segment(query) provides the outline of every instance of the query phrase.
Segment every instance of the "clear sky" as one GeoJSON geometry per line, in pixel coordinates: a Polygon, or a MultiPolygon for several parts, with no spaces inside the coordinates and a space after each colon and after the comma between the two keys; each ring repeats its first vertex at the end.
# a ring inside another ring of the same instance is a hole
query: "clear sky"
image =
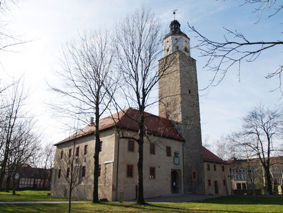
{"type": "MultiPolygon", "coordinates": [[[[238,30],[247,36],[251,41],[266,40],[277,40],[282,34],[282,12],[269,19],[265,16],[257,23],[258,19],[254,10],[256,5],[241,5],[242,1],[228,0],[224,1],[204,0],[199,1],[191,0],[103,0],[24,0],[18,5],[12,8],[3,19],[8,20],[8,30],[23,39],[32,41],[23,45],[14,47],[12,52],[1,52],[1,79],[24,75],[26,82],[31,92],[31,98],[29,104],[30,109],[37,117],[38,123],[44,132],[43,137],[46,142],[57,142],[65,137],[69,133],[62,130],[58,121],[45,103],[52,98],[46,82],[55,82],[53,74],[58,67],[59,54],[66,42],[75,38],[82,29],[97,29],[105,26],[109,28],[113,27],[116,21],[120,20],[137,9],[143,6],[150,8],[161,21],[166,34],[169,30],[169,25],[173,18],[172,11],[177,9],[176,19],[181,23],[181,30],[191,38],[191,47],[197,43],[197,39],[187,26],[187,21],[207,37],[221,41],[225,32],[223,27],[233,30],[238,30]]],[[[236,68],[230,71],[223,81],[216,87],[212,87],[200,92],[200,105],[203,143],[214,143],[224,135],[237,130],[241,127],[241,118],[256,105],[262,104],[268,107],[278,107],[281,103],[279,91],[269,92],[279,86],[278,79],[265,80],[265,75],[270,72],[275,71],[282,60],[282,49],[275,49],[272,51],[263,53],[255,63],[242,63],[240,79],[236,68]]],[[[196,49],[191,49],[192,56],[197,62],[199,89],[206,87],[210,82],[212,75],[204,66],[206,60],[200,56],[196,49]]]]}

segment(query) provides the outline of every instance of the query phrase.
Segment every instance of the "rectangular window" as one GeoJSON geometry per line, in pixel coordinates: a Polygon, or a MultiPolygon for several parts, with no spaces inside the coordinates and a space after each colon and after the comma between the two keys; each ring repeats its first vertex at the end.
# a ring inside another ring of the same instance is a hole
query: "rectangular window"
{"type": "Polygon", "coordinates": [[[86,173],[86,166],[83,166],[82,169],[82,177],[85,177],[86,173]]]}
{"type": "Polygon", "coordinates": [[[126,176],[130,178],[133,178],[133,165],[127,165],[127,169],[126,176]]]}
{"type": "Polygon", "coordinates": [[[72,155],[72,149],[69,149],[69,157],[73,156],[72,155]]]}
{"type": "Polygon", "coordinates": [[[128,143],[128,151],[130,152],[134,152],[134,141],[133,140],[129,140],[128,143]]]}
{"type": "Polygon", "coordinates": [[[193,180],[196,180],[197,179],[197,175],[196,171],[193,171],[192,176],[193,180]]]}
{"type": "Polygon", "coordinates": [[[149,178],[150,179],[155,179],[155,167],[150,167],[149,178]]]}
{"type": "Polygon", "coordinates": [[[214,165],[214,171],[216,171],[216,165],[214,165]]]}
{"type": "Polygon", "coordinates": [[[76,154],[75,154],[78,158],[79,154],[79,147],[77,147],[76,150],[76,154]]]}
{"type": "Polygon", "coordinates": [[[62,177],[61,176],[61,169],[59,169],[58,174],[58,178],[62,177]]]}
{"type": "Polygon", "coordinates": [[[212,180],[208,179],[208,186],[211,186],[211,181],[212,180]]]}
{"type": "Polygon", "coordinates": [[[88,154],[87,153],[88,145],[85,145],[84,148],[84,155],[88,154]]]}
{"type": "Polygon", "coordinates": [[[171,157],[171,147],[167,146],[166,147],[166,156],[171,157]]]}
{"type": "Polygon", "coordinates": [[[99,172],[98,177],[100,177],[101,173],[101,165],[99,165],[99,169],[98,174],[99,172]]]}
{"type": "Polygon", "coordinates": [[[64,158],[63,157],[63,150],[62,150],[60,155],[60,159],[64,158]]]}
{"type": "Polygon", "coordinates": [[[226,171],[225,170],[225,167],[223,165],[222,167],[222,172],[226,171]]]}
{"type": "Polygon", "coordinates": [[[102,146],[103,142],[101,140],[100,142],[100,153],[102,150],[102,146]]]}
{"type": "Polygon", "coordinates": [[[150,154],[156,155],[155,154],[155,144],[152,144],[151,142],[150,147],[150,154]]]}
{"type": "Polygon", "coordinates": [[[67,172],[66,177],[68,178],[70,174],[70,168],[67,168],[67,172]]]}
{"type": "Polygon", "coordinates": [[[207,170],[210,171],[210,164],[207,164],[207,170]]]}
{"type": "Polygon", "coordinates": [[[223,185],[225,188],[226,184],[226,180],[223,180],[223,185]]]}

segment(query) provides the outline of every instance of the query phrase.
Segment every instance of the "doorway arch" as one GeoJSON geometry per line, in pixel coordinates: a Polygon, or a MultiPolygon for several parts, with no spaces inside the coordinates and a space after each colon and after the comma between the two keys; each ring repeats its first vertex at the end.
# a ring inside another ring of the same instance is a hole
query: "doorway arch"
{"type": "Polygon", "coordinates": [[[180,193],[180,172],[176,170],[172,170],[174,171],[171,171],[171,193],[180,193]]]}

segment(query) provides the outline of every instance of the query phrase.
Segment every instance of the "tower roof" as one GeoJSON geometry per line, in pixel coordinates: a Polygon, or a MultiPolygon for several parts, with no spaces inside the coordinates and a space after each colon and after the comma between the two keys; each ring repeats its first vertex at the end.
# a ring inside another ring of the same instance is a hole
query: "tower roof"
{"type": "Polygon", "coordinates": [[[176,20],[174,20],[170,23],[169,28],[170,26],[170,32],[164,37],[166,38],[172,35],[182,35],[188,38],[188,36],[180,30],[180,28],[181,24],[176,20]]]}

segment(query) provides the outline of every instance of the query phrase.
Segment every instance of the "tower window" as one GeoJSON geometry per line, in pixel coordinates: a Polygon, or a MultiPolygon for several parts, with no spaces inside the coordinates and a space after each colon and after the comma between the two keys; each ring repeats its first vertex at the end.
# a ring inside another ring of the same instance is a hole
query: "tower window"
{"type": "Polygon", "coordinates": [[[197,179],[197,176],[196,171],[193,171],[192,175],[192,179],[195,180],[197,179]]]}

